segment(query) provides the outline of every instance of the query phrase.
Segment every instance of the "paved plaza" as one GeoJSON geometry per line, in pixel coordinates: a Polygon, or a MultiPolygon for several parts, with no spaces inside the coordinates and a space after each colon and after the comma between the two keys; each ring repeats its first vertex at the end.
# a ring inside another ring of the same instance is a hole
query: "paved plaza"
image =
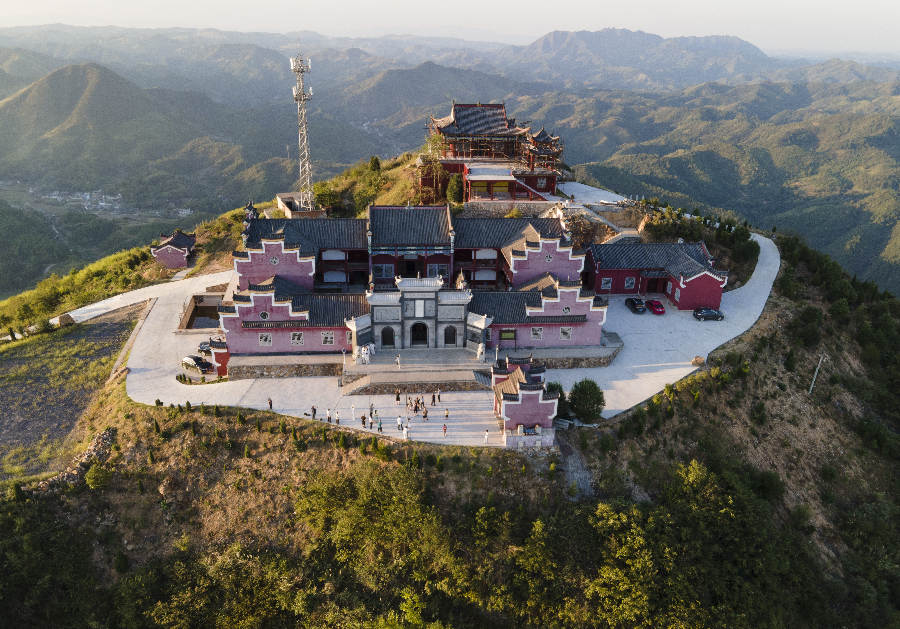
{"type": "MultiPolygon", "coordinates": [[[[216,404],[261,409],[268,408],[267,399],[273,399],[273,410],[291,416],[304,417],[314,404],[322,415],[328,407],[340,414],[342,425],[360,429],[359,416],[372,403],[379,413],[385,434],[400,435],[396,428],[397,407],[392,395],[343,395],[337,377],[240,380],[215,384],[183,385],[174,378],[181,372],[180,361],[186,355],[195,353],[199,341],[208,339],[209,331],[176,330],[182,307],[191,294],[202,293],[207,286],[228,282],[230,271],[151,286],[114,297],[69,313],[79,322],[107,312],[153,298],[157,299],[137,336],[128,358],[127,392],[136,402],[151,405],[158,399],[165,403],[216,404]],[[356,406],[356,419],[351,419],[351,405],[356,406]]],[[[633,315],[624,305],[624,297],[611,297],[607,325],[623,339],[624,347],[609,368],[547,370],[547,380],[561,382],[566,390],[583,378],[595,379],[605,392],[607,404],[604,416],[608,418],[636,405],[696,369],[689,362],[696,356],[707,357],[715,348],[748,330],[761,315],[780,265],[778,249],[771,240],[754,235],[762,249],[754,276],[741,288],[723,294],[722,308],[726,316],[724,321],[697,322],[690,313],[667,308],[666,315],[633,315]]],[[[412,421],[412,439],[457,445],[482,445],[485,430],[490,431],[491,445],[499,445],[500,432],[492,410],[492,392],[444,392],[440,409],[425,423],[420,416],[412,421]],[[442,432],[444,407],[450,410],[447,437],[442,432]]],[[[440,353],[420,350],[421,364],[414,359],[403,359],[404,370],[431,371],[439,378],[441,367],[428,367],[440,353]]],[[[375,360],[393,362],[395,354],[381,353],[375,360]]],[[[486,369],[490,364],[471,360],[471,369],[486,369]]],[[[431,391],[421,391],[429,402],[431,391]]],[[[459,370],[455,353],[453,370],[459,370]]]]}

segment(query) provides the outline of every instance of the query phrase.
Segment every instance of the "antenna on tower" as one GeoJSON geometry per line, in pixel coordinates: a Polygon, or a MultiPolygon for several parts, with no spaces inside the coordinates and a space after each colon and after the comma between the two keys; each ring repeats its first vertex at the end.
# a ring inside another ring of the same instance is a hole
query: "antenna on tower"
{"type": "Polygon", "coordinates": [[[296,76],[296,84],[293,89],[293,96],[298,108],[299,152],[299,164],[300,168],[299,175],[300,184],[299,191],[299,203],[301,211],[315,210],[315,200],[311,180],[311,163],[308,140],[308,130],[306,108],[306,103],[312,98],[312,89],[307,94],[304,84],[304,75],[310,71],[311,60],[307,59],[305,63],[299,52],[297,57],[291,59],[291,70],[296,76]]]}

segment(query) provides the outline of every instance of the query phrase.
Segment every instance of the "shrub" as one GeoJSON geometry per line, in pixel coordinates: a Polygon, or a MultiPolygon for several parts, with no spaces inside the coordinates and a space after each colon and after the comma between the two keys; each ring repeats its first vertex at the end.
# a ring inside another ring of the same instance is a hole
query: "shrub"
{"type": "Polygon", "coordinates": [[[848,301],[846,298],[842,298],[832,303],[828,310],[829,315],[837,321],[841,323],[849,322],[851,313],[848,301]]]}
{"type": "Polygon", "coordinates": [[[413,469],[417,469],[421,467],[421,461],[417,450],[414,450],[412,457],[408,461],[408,465],[413,469]]]}
{"type": "Polygon", "coordinates": [[[549,467],[548,476],[550,480],[551,480],[555,479],[557,470],[555,462],[551,462],[550,466],[549,467]]]}
{"type": "Polygon", "coordinates": [[[282,434],[286,434],[287,430],[286,422],[282,419],[279,424],[279,429],[281,433],[282,434]]]}
{"type": "Polygon", "coordinates": [[[674,417],[675,411],[674,407],[673,405],[669,405],[666,410],[665,414],[667,418],[670,418],[674,417]]]}
{"type": "Polygon", "coordinates": [[[154,431],[157,434],[161,434],[161,429],[159,424],[157,420],[155,418],[153,423],[154,431]]]}
{"type": "MultiPolygon", "coordinates": [[[[441,472],[444,470],[444,462],[443,457],[437,457],[436,461],[435,462],[435,467],[436,471],[441,472]]],[[[523,468],[524,470],[524,465],[523,468]]]]}
{"type": "Polygon", "coordinates": [[[571,497],[575,497],[578,493],[577,482],[573,480],[569,487],[568,491],[568,495],[571,497]]]}
{"type": "Polygon", "coordinates": [[[603,454],[607,454],[612,451],[615,447],[615,441],[611,434],[606,433],[599,439],[599,445],[600,449],[603,454]]]}
{"type": "Polygon", "coordinates": [[[360,440],[359,449],[361,455],[367,455],[368,443],[366,440],[360,440]]]}
{"type": "Polygon", "coordinates": [[[207,411],[207,410],[204,403],[201,403],[200,408],[200,414],[202,415],[206,415],[207,411]]]}
{"type": "Polygon", "coordinates": [[[152,450],[148,450],[148,462],[152,465],[155,461],[154,457],[153,452],[152,450]]]}
{"type": "Polygon", "coordinates": [[[792,348],[785,357],[784,366],[787,371],[794,371],[796,368],[797,360],[795,351],[792,348]]]}
{"type": "Polygon", "coordinates": [[[217,403],[214,407],[214,417],[221,417],[222,413],[217,403]]]}
{"type": "Polygon", "coordinates": [[[122,574],[128,571],[129,567],[129,560],[128,558],[121,549],[118,549],[113,563],[113,566],[116,572],[122,574]]]}
{"type": "Polygon", "coordinates": [[[20,484],[16,483],[8,490],[7,495],[8,500],[16,502],[24,502],[27,497],[20,484]]]}
{"type": "Polygon", "coordinates": [[[251,455],[250,452],[249,444],[245,444],[244,454],[244,458],[250,458],[251,455]]]}
{"type": "Polygon", "coordinates": [[[437,461],[436,456],[432,453],[428,453],[425,457],[425,464],[429,466],[435,466],[437,461]]]}
{"type": "Polygon", "coordinates": [[[159,407],[163,406],[163,402],[160,399],[156,399],[155,402],[155,406],[159,407]]]}
{"type": "Polygon", "coordinates": [[[766,414],[764,402],[760,400],[754,404],[751,408],[750,413],[750,417],[753,422],[758,425],[764,424],[766,420],[766,414]]]}
{"type": "Polygon", "coordinates": [[[190,402],[188,400],[185,404],[185,411],[188,413],[192,412],[192,407],[190,402]]]}
{"type": "Polygon", "coordinates": [[[262,428],[261,423],[259,418],[257,418],[256,421],[256,428],[257,432],[261,432],[262,428]]]}
{"type": "Polygon", "coordinates": [[[111,472],[99,464],[94,463],[85,475],[85,483],[92,489],[98,490],[104,488],[108,483],[112,475],[111,472]]]}
{"type": "Polygon", "coordinates": [[[341,432],[336,443],[336,447],[342,449],[346,449],[348,446],[346,435],[342,432],[341,432]]]}
{"type": "Polygon", "coordinates": [[[447,200],[452,203],[462,203],[464,191],[463,189],[462,178],[460,174],[455,174],[450,177],[447,189],[447,200]]]}
{"type": "Polygon", "coordinates": [[[587,433],[584,431],[580,431],[579,438],[579,443],[581,451],[586,451],[589,447],[587,433]]]}
{"type": "Polygon", "coordinates": [[[821,471],[821,475],[824,480],[828,482],[832,482],[837,479],[838,473],[837,469],[833,466],[827,464],[822,467],[821,471]]]}
{"type": "Polygon", "coordinates": [[[569,403],[576,416],[580,418],[583,422],[592,423],[599,419],[605,406],[605,400],[603,392],[593,380],[585,379],[574,384],[569,397],[569,403]]]}
{"type": "Polygon", "coordinates": [[[242,413],[239,411],[237,415],[237,421],[239,425],[244,425],[246,420],[242,413]]]}

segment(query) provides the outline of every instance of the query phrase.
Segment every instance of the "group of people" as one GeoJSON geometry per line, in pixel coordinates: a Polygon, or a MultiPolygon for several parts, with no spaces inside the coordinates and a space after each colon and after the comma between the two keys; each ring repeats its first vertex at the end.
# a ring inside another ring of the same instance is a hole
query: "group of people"
{"type": "Polygon", "coordinates": [[[360,364],[370,364],[371,357],[375,356],[375,343],[370,343],[368,344],[359,346],[357,349],[357,356],[360,360],[360,364]]]}

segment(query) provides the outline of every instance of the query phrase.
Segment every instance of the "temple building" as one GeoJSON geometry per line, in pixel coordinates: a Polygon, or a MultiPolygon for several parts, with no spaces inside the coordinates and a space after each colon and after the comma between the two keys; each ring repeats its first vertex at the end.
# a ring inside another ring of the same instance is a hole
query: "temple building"
{"type": "Polygon", "coordinates": [[[190,257],[194,252],[196,237],[194,234],[186,234],[177,228],[171,236],[162,236],[161,240],[159,245],[150,246],[151,255],[162,265],[168,268],[186,268],[190,257]]]}
{"type": "MultiPolygon", "coordinates": [[[[549,134],[543,128],[536,134],[532,134],[530,128],[518,126],[514,118],[508,118],[503,104],[462,104],[454,103],[449,116],[442,118],[431,118],[428,125],[430,135],[440,137],[440,164],[447,175],[458,174],[462,177],[465,201],[489,200],[531,200],[544,201],[555,194],[563,148],[560,138],[549,134]]],[[[448,179],[438,181],[432,176],[423,174],[419,184],[445,191],[448,179]]]]}

